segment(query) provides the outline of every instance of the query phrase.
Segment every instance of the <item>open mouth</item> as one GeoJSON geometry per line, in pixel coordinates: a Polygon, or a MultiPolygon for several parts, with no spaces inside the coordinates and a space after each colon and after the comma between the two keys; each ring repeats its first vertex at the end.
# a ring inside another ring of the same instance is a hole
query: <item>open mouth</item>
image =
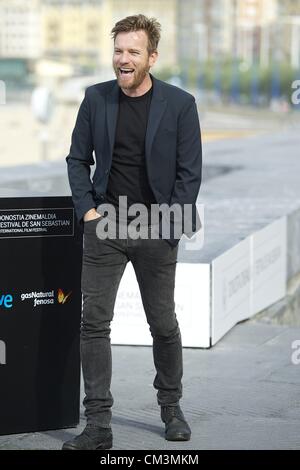
{"type": "Polygon", "coordinates": [[[119,72],[121,76],[125,78],[125,77],[128,78],[132,76],[134,72],[134,69],[126,68],[119,68],[119,72]]]}

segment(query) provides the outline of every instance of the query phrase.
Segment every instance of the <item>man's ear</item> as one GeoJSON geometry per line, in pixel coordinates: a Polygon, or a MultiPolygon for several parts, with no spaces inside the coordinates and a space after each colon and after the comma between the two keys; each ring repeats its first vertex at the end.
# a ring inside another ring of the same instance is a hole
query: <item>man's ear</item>
{"type": "Polygon", "coordinates": [[[158,51],[155,51],[151,53],[149,57],[150,64],[151,68],[155,63],[158,57],[158,51]]]}

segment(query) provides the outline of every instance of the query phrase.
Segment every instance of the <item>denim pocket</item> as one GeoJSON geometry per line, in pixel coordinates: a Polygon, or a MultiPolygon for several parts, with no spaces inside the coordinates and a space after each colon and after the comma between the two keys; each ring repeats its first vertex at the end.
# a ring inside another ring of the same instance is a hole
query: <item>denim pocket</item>
{"type": "Polygon", "coordinates": [[[86,224],[90,224],[92,222],[99,221],[97,220],[101,219],[101,217],[99,217],[86,221],[84,221],[85,226],[86,224]]]}

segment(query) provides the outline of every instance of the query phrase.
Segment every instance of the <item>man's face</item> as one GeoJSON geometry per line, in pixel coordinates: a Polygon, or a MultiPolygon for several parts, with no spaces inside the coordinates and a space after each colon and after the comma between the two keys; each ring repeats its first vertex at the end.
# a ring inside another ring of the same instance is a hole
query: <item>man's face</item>
{"type": "Polygon", "coordinates": [[[133,90],[141,85],[150,69],[151,66],[155,63],[157,55],[155,52],[149,55],[147,50],[148,40],[147,34],[142,30],[138,31],[118,33],[115,39],[113,59],[113,67],[120,87],[124,89],[133,90]]]}

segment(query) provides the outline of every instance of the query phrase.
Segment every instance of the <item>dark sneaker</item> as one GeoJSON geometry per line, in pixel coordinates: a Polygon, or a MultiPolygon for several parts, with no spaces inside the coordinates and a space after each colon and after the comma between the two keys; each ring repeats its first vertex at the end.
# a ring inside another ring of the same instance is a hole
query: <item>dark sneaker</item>
{"type": "Polygon", "coordinates": [[[64,443],[62,449],[63,450],[101,450],[108,449],[112,448],[112,432],[110,428],[104,428],[94,425],[88,424],[85,428],[82,433],[71,440],[64,443]]]}
{"type": "Polygon", "coordinates": [[[182,411],[179,405],[175,406],[161,406],[161,418],[165,425],[165,436],[166,440],[173,441],[186,441],[190,440],[191,434],[191,429],[186,421],[182,411]]]}

